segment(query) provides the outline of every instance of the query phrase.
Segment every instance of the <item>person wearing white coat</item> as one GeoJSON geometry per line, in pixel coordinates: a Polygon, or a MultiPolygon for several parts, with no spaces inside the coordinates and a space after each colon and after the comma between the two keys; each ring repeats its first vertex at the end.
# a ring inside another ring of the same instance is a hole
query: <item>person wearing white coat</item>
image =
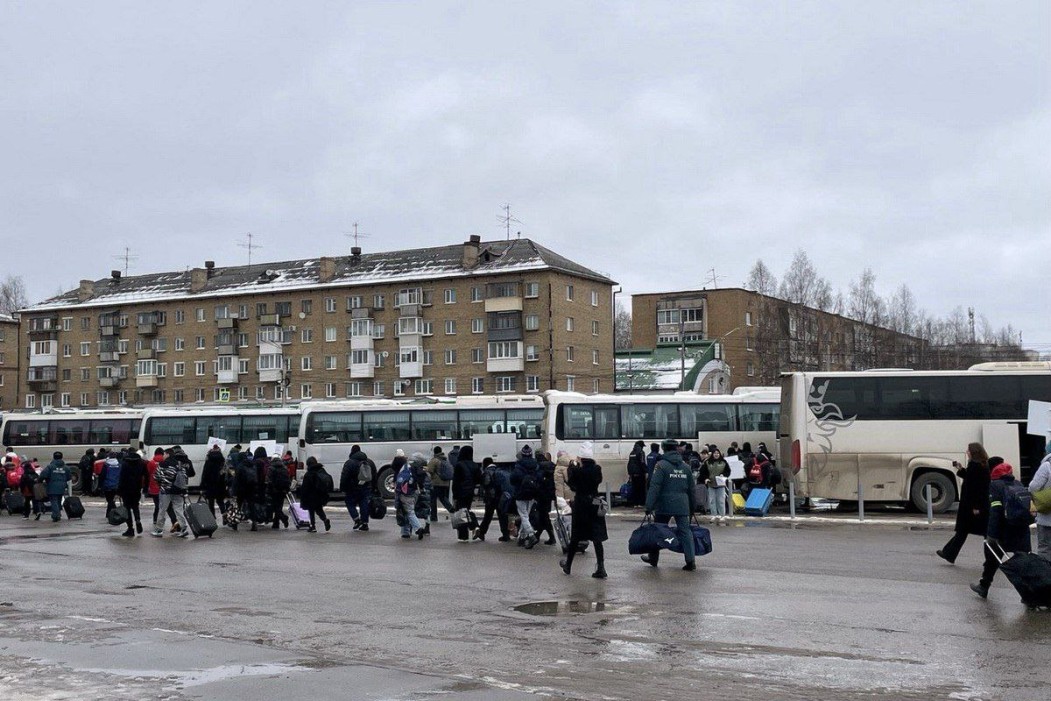
{"type": "MultiPolygon", "coordinates": [[[[1037,513],[1036,517],[1037,533],[1037,553],[1046,559],[1051,560],[1051,512],[1047,513],[1037,513]]],[[[1028,487],[1031,493],[1046,489],[1051,489],[1051,453],[1047,453],[1038,468],[1028,487]]]]}

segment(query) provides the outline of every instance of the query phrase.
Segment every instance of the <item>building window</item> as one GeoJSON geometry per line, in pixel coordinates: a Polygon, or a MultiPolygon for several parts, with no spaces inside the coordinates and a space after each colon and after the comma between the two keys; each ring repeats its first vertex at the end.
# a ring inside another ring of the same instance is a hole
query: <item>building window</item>
{"type": "Polygon", "coordinates": [[[362,296],[358,295],[356,296],[348,296],[346,309],[349,311],[363,307],[363,301],[362,296]]]}
{"type": "Polygon", "coordinates": [[[525,351],[525,359],[528,361],[535,361],[539,360],[539,355],[538,350],[536,345],[527,345],[525,351]]]}
{"type": "Polygon", "coordinates": [[[265,387],[261,385],[256,386],[255,395],[256,400],[263,400],[265,397],[265,387]]]}
{"type": "Polygon", "coordinates": [[[372,337],[375,339],[383,339],[385,336],[385,324],[374,324],[373,327],[372,337]]]}
{"type": "Polygon", "coordinates": [[[567,346],[566,350],[566,354],[567,362],[574,362],[575,358],[574,346],[567,346]]]}
{"type": "Polygon", "coordinates": [[[471,303],[484,301],[483,287],[471,287],[471,303]]]}
{"type": "Polygon", "coordinates": [[[107,391],[98,391],[97,394],[97,404],[100,406],[106,406],[110,405],[109,392],[107,391]]]}
{"type": "Polygon", "coordinates": [[[205,368],[206,366],[205,361],[195,361],[194,365],[195,369],[195,376],[201,377],[205,375],[205,368]]]}
{"type": "Polygon", "coordinates": [[[85,331],[90,329],[91,319],[90,317],[81,317],[80,329],[85,331]]]}
{"type": "MultiPolygon", "coordinates": [[[[66,368],[62,370],[62,379],[65,383],[71,381],[71,369],[66,368]]],[[[0,373],[0,386],[3,386],[4,376],[0,373]]],[[[0,363],[2,363],[2,354],[0,354],[0,363]]]]}
{"type": "Polygon", "coordinates": [[[238,333],[238,346],[241,348],[249,348],[249,333],[238,333]]]}
{"type": "Polygon", "coordinates": [[[566,391],[575,391],[575,376],[566,375],[566,391]]]}
{"type": "Polygon", "coordinates": [[[592,336],[599,336],[599,323],[596,319],[591,322],[592,336]]]}
{"type": "Polygon", "coordinates": [[[247,358],[238,358],[238,375],[248,374],[250,366],[250,360],[247,358]]]}
{"type": "Polygon", "coordinates": [[[752,341],[752,337],[750,333],[745,335],[745,345],[747,351],[752,351],[754,350],[752,341]]]}
{"type": "Polygon", "coordinates": [[[267,315],[267,311],[268,307],[267,303],[264,302],[256,304],[256,314],[258,318],[262,316],[267,315]]]}
{"type": "Polygon", "coordinates": [[[472,348],[472,363],[478,364],[484,362],[484,348],[472,348]]]}
{"type": "Polygon", "coordinates": [[[597,350],[593,350],[592,353],[592,359],[593,365],[599,365],[599,351],[597,350]]]}
{"type": "Polygon", "coordinates": [[[292,305],[290,301],[280,302],[275,303],[275,313],[281,317],[287,317],[291,316],[291,309],[292,305]]]}
{"type": "Polygon", "coordinates": [[[185,374],[185,362],[175,362],[173,365],[173,373],[175,377],[183,377],[185,374]]]}
{"type": "Polygon", "coordinates": [[[238,319],[248,319],[248,304],[242,304],[238,306],[238,319]]]}
{"type": "Polygon", "coordinates": [[[204,350],[206,346],[206,342],[205,337],[201,336],[197,336],[195,345],[197,350],[204,350]]]}
{"type": "Polygon", "coordinates": [[[62,351],[62,357],[67,358],[71,357],[72,352],[71,348],[71,344],[63,344],[62,351]]]}
{"type": "Polygon", "coordinates": [[[312,343],[313,339],[313,330],[309,328],[305,328],[301,330],[301,343],[312,343]]]}
{"type": "Polygon", "coordinates": [[[416,346],[402,347],[399,352],[399,359],[401,364],[410,363],[415,363],[419,362],[420,348],[416,346]]]}
{"type": "Polygon", "coordinates": [[[301,388],[300,397],[303,399],[308,399],[312,398],[312,384],[308,383],[303,383],[305,384],[301,384],[301,388]]]}
{"type": "Polygon", "coordinates": [[[414,383],[414,391],[416,395],[429,395],[433,393],[433,380],[429,379],[416,379],[414,383]]]}
{"type": "Polygon", "coordinates": [[[484,320],[481,318],[474,318],[471,322],[471,333],[484,333],[484,320]]]}
{"type": "Polygon", "coordinates": [[[336,370],[338,361],[337,356],[333,355],[325,356],[325,370],[336,370]]]}
{"type": "Polygon", "coordinates": [[[529,298],[535,298],[539,297],[539,282],[526,282],[524,285],[524,297],[529,298]]]}
{"type": "Polygon", "coordinates": [[[456,289],[444,289],[444,304],[454,304],[456,301],[456,289]]]}
{"type": "Polygon", "coordinates": [[[445,320],[445,335],[456,335],[456,324],[455,320],[445,320]]]}
{"type": "Polygon", "coordinates": [[[326,398],[336,398],[336,384],[331,382],[325,384],[325,394],[326,398]]]}
{"type": "MultiPolygon", "coordinates": [[[[238,400],[247,400],[249,397],[249,387],[242,385],[238,387],[238,394],[237,396],[238,400]]],[[[181,396],[176,400],[181,402],[181,396]]]]}
{"type": "Polygon", "coordinates": [[[301,312],[304,314],[312,314],[312,300],[308,299],[302,299],[301,302],[301,312]]]}
{"type": "Polygon", "coordinates": [[[194,391],[194,401],[199,402],[204,402],[204,388],[196,388],[194,391]]]}
{"type": "Polygon", "coordinates": [[[215,308],[215,320],[225,319],[229,319],[229,309],[228,305],[217,305],[215,308]]]}
{"type": "Polygon", "coordinates": [[[596,394],[600,393],[600,379],[593,379],[593,384],[592,393],[596,394]]]}
{"type": "Polygon", "coordinates": [[[456,363],[456,349],[446,349],[444,352],[444,361],[446,365],[452,365],[456,363]]]}
{"type": "Polygon", "coordinates": [[[380,310],[384,309],[385,303],[385,299],[383,294],[375,294],[374,297],[374,303],[373,305],[374,309],[380,310]]]}
{"type": "Polygon", "coordinates": [[[746,365],[746,372],[747,376],[751,377],[755,375],[754,369],[754,365],[750,360],[746,365]]]}
{"type": "Polygon", "coordinates": [[[572,284],[566,285],[566,301],[573,301],[575,296],[575,292],[574,287],[572,284]]]}
{"type": "Polygon", "coordinates": [[[25,408],[30,409],[35,408],[36,404],[36,394],[27,394],[25,397],[25,408]]]}
{"type": "Polygon", "coordinates": [[[482,394],[484,391],[484,377],[473,377],[472,380],[472,394],[482,394]]]}
{"type": "Polygon", "coordinates": [[[90,368],[81,368],[81,381],[83,382],[90,381],[90,368]]]}
{"type": "Polygon", "coordinates": [[[361,381],[352,381],[346,383],[346,395],[350,398],[363,396],[363,389],[361,381]]]}
{"type": "MultiPolygon", "coordinates": [[[[71,331],[73,323],[73,317],[64,317],[61,321],[63,331],[71,331]]],[[[67,404],[63,404],[63,406],[68,406],[68,402],[67,404]]]]}
{"type": "Polygon", "coordinates": [[[332,297],[326,297],[325,300],[325,311],[328,313],[332,313],[336,311],[336,299],[332,297]]]}
{"type": "Polygon", "coordinates": [[[657,325],[672,324],[678,324],[680,320],[679,309],[668,309],[666,310],[657,310],[657,325]]]}
{"type": "Polygon", "coordinates": [[[746,326],[752,326],[752,313],[750,312],[745,312],[745,322],[746,326]]]}
{"type": "Polygon", "coordinates": [[[127,354],[129,349],[129,339],[118,339],[118,354],[127,354]]]}
{"type": "Polygon", "coordinates": [[[515,376],[497,376],[496,381],[497,393],[509,393],[515,391],[516,380],[515,376]]]}
{"type": "Polygon", "coordinates": [[[90,342],[80,342],[80,356],[86,356],[90,355],[90,342]]]}
{"type": "Polygon", "coordinates": [[[574,329],[574,319],[571,317],[566,317],[566,331],[571,333],[574,329]]]}
{"type": "Polygon", "coordinates": [[[591,302],[591,306],[597,307],[599,303],[599,295],[597,291],[593,290],[590,292],[591,302]]]}
{"type": "Polygon", "coordinates": [[[195,308],[195,319],[197,322],[201,322],[205,321],[206,313],[204,308],[195,308]]]}
{"type": "Polygon", "coordinates": [[[433,350],[423,350],[423,365],[433,365],[433,350]]]}
{"type": "Polygon", "coordinates": [[[174,341],[174,351],[181,351],[185,350],[185,339],[176,337],[174,341]]]}
{"type": "Polygon", "coordinates": [[[538,375],[526,375],[526,392],[539,392],[539,379],[540,379],[538,375]]]}
{"type": "Polygon", "coordinates": [[[488,344],[489,348],[489,359],[515,358],[520,357],[520,343],[516,341],[508,341],[504,342],[491,342],[488,344]]]}
{"type": "Polygon", "coordinates": [[[385,393],[384,381],[374,381],[373,391],[373,395],[377,397],[384,397],[385,393]]]}
{"type": "Polygon", "coordinates": [[[534,331],[539,329],[539,316],[534,314],[530,314],[525,316],[524,321],[524,326],[525,330],[530,331],[534,331]]]}
{"type": "Polygon", "coordinates": [[[312,371],[312,360],[311,356],[301,356],[301,371],[312,371]]]}
{"type": "Polygon", "coordinates": [[[371,362],[370,357],[370,351],[366,349],[360,349],[351,351],[351,364],[357,365],[368,364],[371,362]]]}
{"type": "Polygon", "coordinates": [[[398,308],[402,306],[417,305],[422,304],[422,293],[420,288],[406,288],[400,290],[395,296],[395,307],[398,308]]]}
{"type": "Polygon", "coordinates": [[[456,395],[456,378],[446,378],[444,381],[444,390],[445,394],[450,395],[456,395]]]}
{"type": "Polygon", "coordinates": [[[325,342],[333,342],[337,340],[337,327],[325,327],[325,342]]]}

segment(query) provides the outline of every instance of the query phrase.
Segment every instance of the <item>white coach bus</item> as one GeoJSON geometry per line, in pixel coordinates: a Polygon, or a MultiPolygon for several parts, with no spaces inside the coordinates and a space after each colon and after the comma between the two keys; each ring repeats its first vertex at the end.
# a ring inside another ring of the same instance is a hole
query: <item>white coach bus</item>
{"type": "MultiPolygon", "coordinates": [[[[4,413],[0,430],[3,444],[18,454],[37,459],[41,465],[47,465],[55,452],[62,452],[64,461],[75,466],[88,448],[104,448],[125,449],[135,447],[138,440],[143,413],[141,409],[115,409],[109,410],[58,410],[48,413],[4,413]]],[[[71,469],[73,491],[80,491],[81,472],[71,469]]]]}
{"type": "Polygon", "coordinates": [[[934,512],[944,512],[958,497],[959,487],[952,461],[963,461],[967,443],[981,442],[990,456],[999,455],[1019,469],[1024,480],[1042,457],[1044,438],[1026,435],[1028,400],[1051,401],[1051,362],[1032,363],[989,363],[976,365],[965,371],[913,371],[903,370],[785,374],[782,379],[779,437],[780,466],[791,467],[797,496],[857,501],[860,482],[863,500],[901,503],[919,510],[926,510],[925,486],[931,484],[934,512]]]}
{"type": "Polygon", "coordinates": [[[613,492],[627,481],[627,461],[636,440],[642,440],[648,444],[670,438],[693,444],[714,444],[725,452],[731,442],[750,442],[754,450],[761,441],[774,451],[780,409],[779,392],[776,388],[750,388],[732,395],[700,395],[692,393],[669,395],[590,395],[552,390],[544,393],[545,408],[543,449],[555,456],[560,449],[576,457],[584,441],[592,442],[595,459],[603,468],[603,474],[613,492]]]}
{"type": "MultiPolygon", "coordinates": [[[[473,396],[428,400],[364,400],[341,402],[318,402],[303,405],[299,437],[299,459],[304,462],[312,456],[325,465],[337,484],[341,467],[353,445],[359,445],[377,467],[380,488],[386,497],[393,497],[394,477],[390,464],[399,448],[409,457],[416,451],[430,458],[435,446],[441,446],[446,455],[454,445],[473,445],[475,434],[496,434],[513,435],[518,449],[527,444],[539,448],[544,409],[542,397],[534,395],[498,395],[494,396],[473,396]]],[[[481,456],[476,454],[476,461],[481,463],[481,456]]]]}

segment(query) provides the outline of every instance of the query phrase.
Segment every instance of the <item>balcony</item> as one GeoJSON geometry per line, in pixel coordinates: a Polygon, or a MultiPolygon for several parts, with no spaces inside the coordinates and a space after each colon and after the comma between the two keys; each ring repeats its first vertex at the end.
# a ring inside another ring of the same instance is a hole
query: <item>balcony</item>
{"type": "Polygon", "coordinates": [[[142,323],[138,324],[137,329],[139,335],[150,336],[156,335],[159,326],[155,323],[151,322],[149,323],[142,323]]]}
{"type": "Polygon", "coordinates": [[[136,377],[136,387],[141,388],[152,388],[158,386],[158,377],[155,375],[142,375],[136,377]]]}
{"type": "Polygon", "coordinates": [[[372,309],[365,307],[361,307],[359,308],[355,308],[351,310],[351,319],[357,319],[370,318],[372,309]]]}
{"type": "Polygon", "coordinates": [[[264,314],[259,316],[259,326],[280,326],[281,318],[279,314],[264,314]]]}
{"type": "Polygon", "coordinates": [[[57,366],[30,368],[27,377],[27,382],[35,390],[41,392],[47,392],[54,391],[57,387],[57,366]]]}
{"type": "Polygon", "coordinates": [[[119,327],[114,324],[100,326],[100,337],[111,337],[119,335],[119,327]]]}
{"type": "Polygon", "coordinates": [[[141,349],[136,352],[136,358],[139,360],[143,360],[156,359],[157,355],[156,351],[150,347],[145,349],[141,349]]]}
{"type": "Polygon", "coordinates": [[[119,353],[116,351],[106,351],[98,353],[98,357],[100,362],[119,362],[119,353]]]}
{"type": "Polygon", "coordinates": [[[220,384],[236,384],[238,380],[237,362],[235,358],[232,368],[227,370],[221,369],[218,372],[218,377],[217,382],[220,384]]]}
{"type": "MultiPolygon", "coordinates": [[[[58,361],[57,350],[49,353],[33,354],[29,355],[29,368],[42,368],[52,366],[57,367],[58,361]]],[[[55,345],[53,341],[51,345],[55,345]]]]}
{"type": "Polygon", "coordinates": [[[222,356],[237,355],[237,347],[232,344],[219,344],[218,347],[218,355],[222,356]]]}
{"type": "Polygon", "coordinates": [[[487,313],[494,312],[523,311],[523,299],[520,295],[514,297],[508,297],[486,298],[484,304],[484,308],[487,313]]]}
{"type": "Polygon", "coordinates": [[[422,361],[418,361],[414,362],[401,362],[399,369],[399,377],[407,379],[419,378],[423,378],[422,361]]]}
{"type": "Polygon", "coordinates": [[[29,319],[29,324],[28,335],[34,339],[52,339],[56,337],[59,329],[59,319],[56,317],[41,317],[29,319]]]}
{"type": "Polygon", "coordinates": [[[418,317],[422,315],[421,304],[404,304],[399,307],[399,313],[401,317],[418,317]]]}
{"type": "Polygon", "coordinates": [[[260,382],[279,382],[282,377],[282,371],[279,367],[275,369],[261,370],[258,371],[260,382]]]}
{"type": "Polygon", "coordinates": [[[374,363],[354,363],[350,365],[350,376],[355,379],[370,378],[375,377],[375,368],[374,363]]]}
{"type": "Polygon", "coordinates": [[[513,358],[491,358],[487,360],[487,372],[495,373],[518,372],[523,371],[525,366],[524,358],[519,357],[513,358]]]}
{"type": "Polygon", "coordinates": [[[116,387],[119,383],[121,378],[116,376],[111,376],[109,377],[103,377],[99,379],[99,383],[100,387],[107,388],[111,388],[116,387]]]}
{"type": "Polygon", "coordinates": [[[217,328],[221,330],[232,330],[238,328],[238,319],[235,317],[229,317],[227,318],[222,318],[217,320],[217,328]]]}

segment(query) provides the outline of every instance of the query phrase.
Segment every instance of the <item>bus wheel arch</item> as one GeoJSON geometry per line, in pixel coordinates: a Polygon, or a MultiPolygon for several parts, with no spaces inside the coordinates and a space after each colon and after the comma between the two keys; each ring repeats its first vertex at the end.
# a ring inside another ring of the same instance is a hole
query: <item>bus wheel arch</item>
{"type": "Polygon", "coordinates": [[[928,467],[920,467],[915,470],[913,474],[910,488],[908,505],[920,512],[926,512],[927,508],[925,489],[927,485],[931,485],[932,495],[933,513],[944,513],[958,498],[956,481],[950,474],[942,470],[928,467]]]}
{"type": "Polygon", "coordinates": [[[393,470],[389,464],[379,469],[377,476],[377,484],[378,490],[382,498],[386,500],[393,499],[395,495],[394,488],[395,476],[393,470]]]}

